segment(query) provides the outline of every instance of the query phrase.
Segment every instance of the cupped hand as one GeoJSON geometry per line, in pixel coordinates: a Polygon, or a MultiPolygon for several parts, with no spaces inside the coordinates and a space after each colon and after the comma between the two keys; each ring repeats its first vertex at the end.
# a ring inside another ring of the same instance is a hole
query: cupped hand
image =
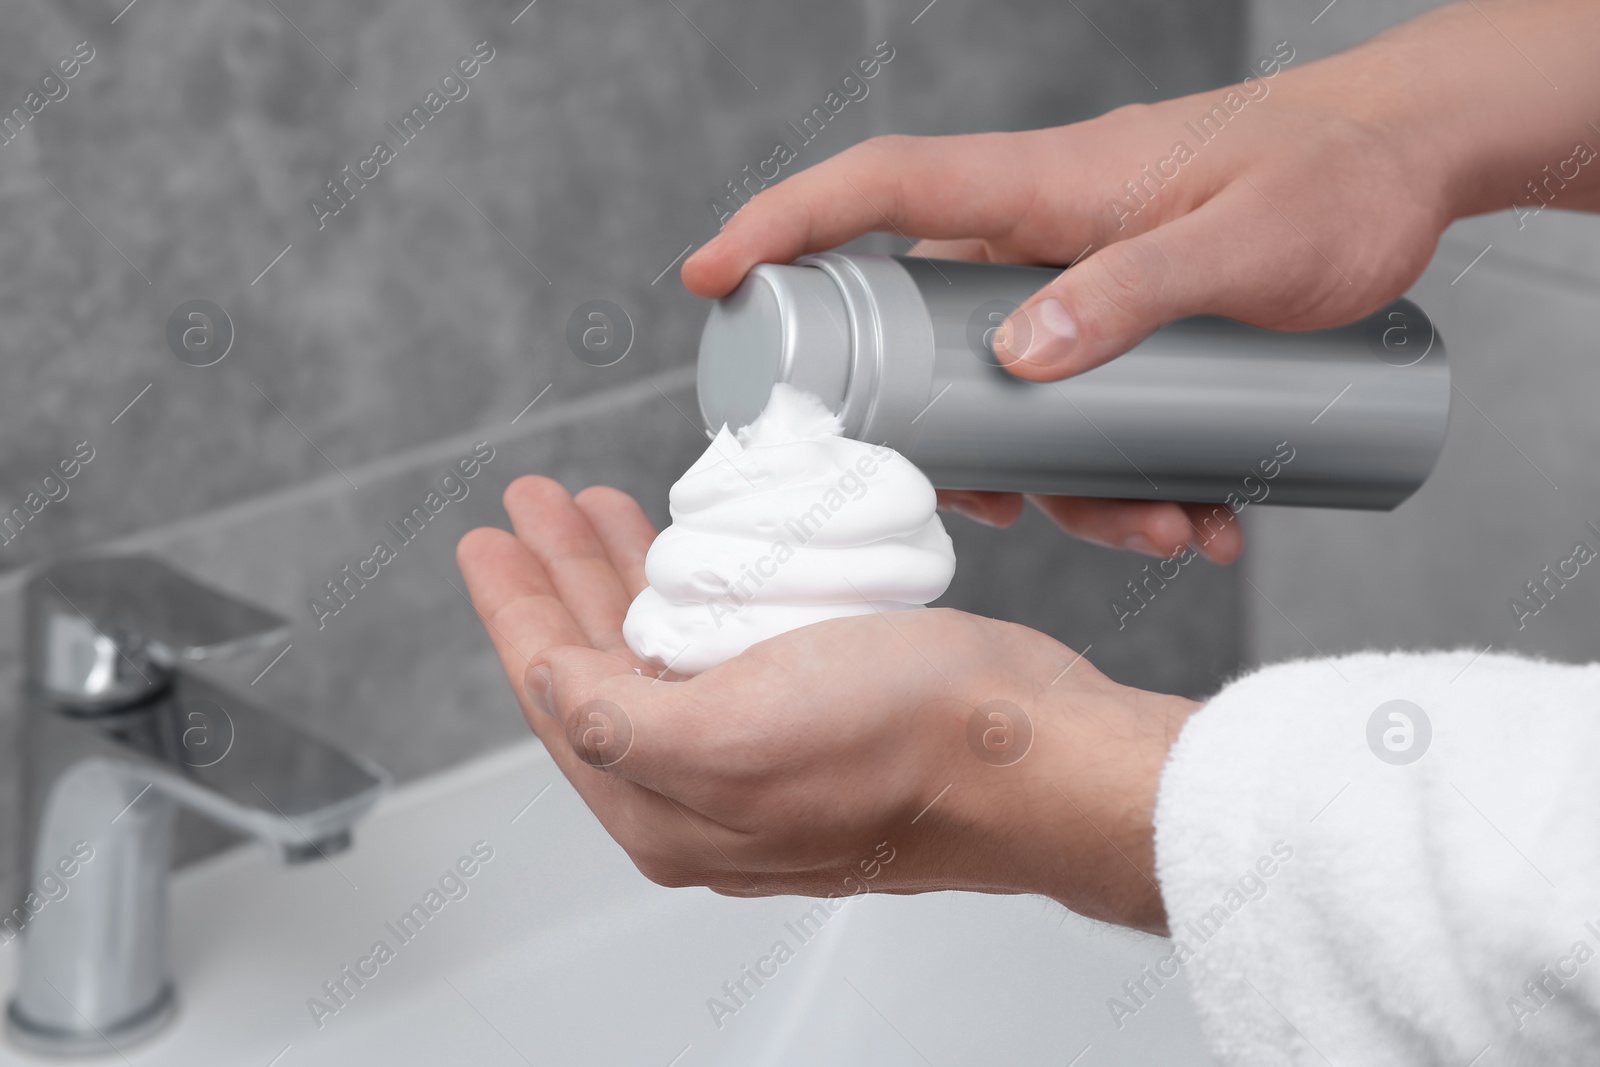
{"type": "MultiPolygon", "coordinates": [[[[1162,324],[1186,315],[1215,314],[1274,330],[1307,330],[1345,324],[1380,308],[1407,289],[1423,270],[1453,212],[1439,145],[1402,122],[1404,97],[1416,93],[1395,58],[1409,43],[1382,39],[1352,52],[1297,69],[1283,47],[1247,82],[1160,103],[1125,107],[1084,123],[1034,131],[938,137],[883,137],[867,141],[758,193],[681,270],[687,288],[704,297],[724,296],[758,262],[787,262],[879,230],[923,239],[912,252],[934,257],[1059,266],[1074,264],[1027,300],[998,333],[996,353],[1019,378],[1047,382],[1087,371],[1126,351],[1162,324]]],[[[1035,497],[1032,501],[1066,530],[1092,541],[1165,556],[1192,544],[1215,562],[1232,562],[1243,546],[1237,525],[1203,536],[1205,517],[1233,518],[1218,506],[1035,497]]],[[[1014,494],[946,493],[943,503],[982,521],[1007,526],[1023,508],[1014,494]]]]}
{"type": "Polygon", "coordinates": [[[1193,702],[1117,686],[1069,649],[1036,631],[947,609],[916,610],[835,620],[784,634],[691,679],[659,678],[628,650],[619,631],[629,601],[644,585],[644,556],[655,530],[632,499],[614,489],[590,488],[574,498],[549,478],[526,477],[511,485],[504,499],[515,531],[476,529],[462,540],[457,554],[474,601],[531,726],[600,821],[648,877],[666,886],[704,885],[726,895],[904,893],[946,889],[1046,894],[1082,914],[1157,932],[1166,920],[1153,873],[1151,822],[1160,767],[1193,702]]]}

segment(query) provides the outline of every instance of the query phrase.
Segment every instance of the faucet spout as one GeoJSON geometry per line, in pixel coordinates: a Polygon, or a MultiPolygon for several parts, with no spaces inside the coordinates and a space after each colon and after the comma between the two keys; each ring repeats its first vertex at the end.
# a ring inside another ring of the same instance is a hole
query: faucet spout
{"type": "Polygon", "coordinates": [[[24,941],[18,988],[7,1012],[12,1035],[34,1049],[54,1054],[107,1052],[161,1029],[176,1003],[166,958],[168,868],[175,814],[180,805],[260,842],[288,863],[320,859],[350,844],[352,825],[370,809],[386,783],[382,771],[201,678],[179,670],[164,693],[127,709],[90,716],[74,715],[37,696],[30,710],[30,804],[36,819],[32,855],[36,883],[71,866],[70,892],[34,913],[21,931],[24,941]]]}

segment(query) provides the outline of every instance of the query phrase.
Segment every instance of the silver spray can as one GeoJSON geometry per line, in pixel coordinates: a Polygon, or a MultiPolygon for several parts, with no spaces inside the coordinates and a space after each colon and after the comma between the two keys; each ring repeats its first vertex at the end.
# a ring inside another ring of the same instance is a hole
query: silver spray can
{"type": "Polygon", "coordinates": [[[1213,317],[1188,318],[1164,326],[1120,359],[1058,383],[1026,383],[1004,370],[993,351],[994,331],[1021,303],[1059,273],[1050,269],[901,257],[823,253],[787,266],[758,264],[733,293],[715,303],[704,329],[698,357],[698,400],[708,429],[745,426],[760,412],[776,382],[786,382],[819,396],[841,416],[847,436],[888,445],[915,462],[937,487],[1095,497],[1210,502],[1241,498],[1260,503],[1336,508],[1391,509],[1417,490],[1432,469],[1445,439],[1452,392],[1444,345],[1419,307],[1402,299],[1360,322],[1335,329],[1296,333],[1269,331],[1213,317]]]}

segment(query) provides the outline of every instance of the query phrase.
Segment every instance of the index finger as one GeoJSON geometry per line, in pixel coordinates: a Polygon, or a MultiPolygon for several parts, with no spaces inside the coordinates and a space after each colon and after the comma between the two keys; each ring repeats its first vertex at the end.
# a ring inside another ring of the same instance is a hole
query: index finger
{"type": "Polygon", "coordinates": [[[510,533],[496,528],[481,528],[470,531],[457,546],[457,559],[473,605],[483,622],[509,676],[516,684],[531,663],[536,662],[550,648],[567,645],[589,646],[589,640],[560,597],[550,577],[530,548],[510,533]]]}
{"type": "Polygon", "coordinates": [[[587,798],[597,776],[603,773],[584,766],[567,743],[558,724],[532,705],[524,681],[528,668],[557,647],[589,644],[581,627],[566,608],[544,568],[529,547],[507,531],[483,527],[468,533],[458,545],[457,556],[474,608],[482,620],[528,724],[539,737],[563,772],[587,798]]]}
{"type": "MultiPolygon", "coordinates": [[[[458,560],[476,610],[483,621],[530,727],[541,738],[557,765],[604,822],[615,805],[634,795],[631,789],[619,788],[616,776],[587,763],[574,749],[564,723],[533,704],[523,680],[529,668],[560,648],[589,648],[583,629],[562,602],[549,575],[529,547],[511,534],[493,527],[470,531],[458,545],[458,560]]],[[[619,659],[618,669],[629,672],[619,659]]]]}
{"type": "MultiPolygon", "coordinates": [[[[715,876],[719,884],[744,882],[754,891],[756,883],[727,859],[727,853],[743,836],[635,781],[608,764],[612,758],[625,762],[628,769],[641,762],[642,752],[632,752],[632,727],[629,721],[621,753],[581,751],[574,743],[584,741],[582,730],[574,731],[585,705],[573,706],[565,719],[534,705],[522,680],[529,665],[554,654],[558,660],[586,655],[606,664],[606,669],[643,683],[622,660],[588,649],[582,628],[562,603],[548,574],[529,546],[503,530],[487,528],[471,531],[458,546],[458,558],[478,614],[482,617],[528,722],[562,772],[610,834],[617,838],[646,873],[660,880],[652,871],[691,872],[695,885],[715,876]]],[[[644,718],[645,701],[629,698],[628,703],[644,718]]]]}
{"type": "Polygon", "coordinates": [[[997,238],[1015,229],[1032,199],[1032,177],[1038,170],[1025,159],[1038,141],[1028,132],[928,137],[894,136],[872,138],[760,192],[728,220],[721,232],[687,260],[681,270],[685,287],[702,297],[718,298],[733,290],[752,266],[761,262],[787,263],[801,255],[830,249],[869,232],[893,232],[907,238],[997,238]]]}

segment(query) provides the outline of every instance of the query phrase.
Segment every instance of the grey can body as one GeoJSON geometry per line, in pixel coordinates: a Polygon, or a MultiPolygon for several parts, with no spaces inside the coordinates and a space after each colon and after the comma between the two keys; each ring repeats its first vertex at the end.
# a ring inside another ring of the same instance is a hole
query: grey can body
{"type": "Polygon", "coordinates": [[[1166,325],[1118,360],[1058,383],[1024,382],[1003,369],[991,350],[995,327],[1058,272],[1050,269],[826,252],[789,266],[758,265],[735,292],[715,305],[702,335],[698,371],[700,407],[708,427],[742,426],[757,416],[777,381],[814,392],[840,415],[849,436],[888,445],[914,461],[939,488],[1011,491],[1072,496],[1212,502],[1236,499],[1297,506],[1392,509],[1423,484],[1443,447],[1452,390],[1444,347],[1422,310],[1404,299],[1349,327],[1302,333],[1269,331],[1218,318],[1188,318],[1166,325]]]}

